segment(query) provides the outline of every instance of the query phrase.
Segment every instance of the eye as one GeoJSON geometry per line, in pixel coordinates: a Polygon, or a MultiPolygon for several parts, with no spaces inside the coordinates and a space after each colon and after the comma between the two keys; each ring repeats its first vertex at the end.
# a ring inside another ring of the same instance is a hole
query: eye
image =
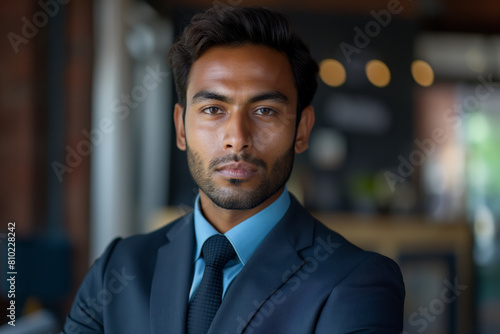
{"type": "Polygon", "coordinates": [[[207,107],[203,109],[202,108],[202,112],[206,113],[207,114],[218,114],[222,113],[222,112],[221,108],[213,106],[209,106],[211,107],[207,107]]]}
{"type": "Polygon", "coordinates": [[[269,116],[276,113],[276,111],[270,108],[264,107],[257,109],[256,113],[260,115],[267,116],[269,116]]]}

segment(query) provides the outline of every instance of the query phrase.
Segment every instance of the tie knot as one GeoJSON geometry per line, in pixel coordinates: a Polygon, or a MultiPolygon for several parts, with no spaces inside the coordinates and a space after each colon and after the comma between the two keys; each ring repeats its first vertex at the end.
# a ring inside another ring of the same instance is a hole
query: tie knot
{"type": "Polygon", "coordinates": [[[236,254],[234,249],[228,239],[224,235],[215,235],[206,240],[202,248],[202,251],[206,266],[209,266],[221,269],[232,259],[235,258],[236,254]]]}

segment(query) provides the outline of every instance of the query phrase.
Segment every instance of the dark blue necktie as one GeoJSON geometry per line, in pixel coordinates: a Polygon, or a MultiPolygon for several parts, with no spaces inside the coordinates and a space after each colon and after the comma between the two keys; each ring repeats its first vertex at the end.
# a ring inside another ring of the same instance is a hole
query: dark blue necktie
{"type": "Polygon", "coordinates": [[[202,253],[205,263],[205,268],[201,282],[190,303],[188,313],[187,334],[206,334],[217,311],[221,303],[223,290],[223,277],[222,270],[227,263],[236,256],[234,249],[227,238],[223,235],[215,235],[206,240],[202,248],[202,253]]]}

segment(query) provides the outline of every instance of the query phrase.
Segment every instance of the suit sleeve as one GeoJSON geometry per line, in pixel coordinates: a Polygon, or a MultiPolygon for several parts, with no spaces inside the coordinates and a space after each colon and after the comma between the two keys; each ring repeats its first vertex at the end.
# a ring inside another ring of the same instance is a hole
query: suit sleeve
{"type": "Polygon", "coordinates": [[[103,328],[103,305],[97,302],[99,295],[104,289],[104,276],[109,259],[116,245],[120,241],[120,237],[111,242],[101,257],[96,260],[90,269],[79,288],[73,303],[70,313],[66,319],[62,334],[87,334],[104,333],[103,328]]]}
{"type": "Polygon", "coordinates": [[[373,253],[370,257],[357,266],[344,280],[333,289],[323,308],[318,320],[315,333],[320,334],[369,333],[392,334],[402,333],[403,327],[405,288],[400,270],[397,264],[390,259],[378,254],[373,253]]]}

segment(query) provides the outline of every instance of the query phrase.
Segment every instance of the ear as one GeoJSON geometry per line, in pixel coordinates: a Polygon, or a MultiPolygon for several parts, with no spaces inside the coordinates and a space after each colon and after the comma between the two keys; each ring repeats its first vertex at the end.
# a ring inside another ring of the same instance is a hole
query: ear
{"type": "Polygon", "coordinates": [[[183,151],[187,150],[186,149],[186,146],[185,129],[183,113],[184,113],[184,108],[178,103],[175,104],[174,113],[174,123],[176,134],[176,144],[179,149],[183,151]]]}
{"type": "Polygon", "coordinates": [[[300,121],[297,128],[295,141],[295,145],[294,149],[296,154],[302,153],[308,148],[308,144],[311,131],[315,121],[314,108],[310,105],[304,108],[302,112],[300,121]]]}

